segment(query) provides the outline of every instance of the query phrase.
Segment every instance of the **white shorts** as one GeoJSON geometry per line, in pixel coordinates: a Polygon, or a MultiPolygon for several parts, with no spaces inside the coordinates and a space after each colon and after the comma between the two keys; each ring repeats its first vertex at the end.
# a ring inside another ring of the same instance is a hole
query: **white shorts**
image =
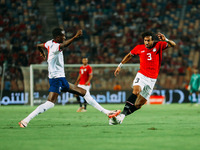
{"type": "Polygon", "coordinates": [[[90,86],[82,85],[78,84],[78,87],[80,87],[88,91],[90,90],[91,86],[89,85],[90,86]]]}
{"type": "Polygon", "coordinates": [[[155,79],[147,77],[140,73],[137,73],[135,78],[133,82],[133,86],[139,85],[141,88],[141,90],[140,95],[142,96],[147,100],[149,100],[149,98],[153,90],[155,84],[157,80],[158,79],[155,79]]]}

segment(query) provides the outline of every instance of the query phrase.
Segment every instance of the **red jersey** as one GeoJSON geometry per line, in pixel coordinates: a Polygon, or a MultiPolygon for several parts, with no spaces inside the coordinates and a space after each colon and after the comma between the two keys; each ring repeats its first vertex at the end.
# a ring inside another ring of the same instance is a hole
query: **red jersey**
{"type": "Polygon", "coordinates": [[[163,41],[158,41],[160,42],[155,42],[153,47],[150,49],[146,48],[144,44],[140,45],[138,45],[134,48],[132,49],[130,53],[133,55],[139,55],[140,59],[140,69],[141,70],[137,71],[144,75],[150,78],[158,79],[157,78],[158,74],[160,69],[162,57],[162,54],[163,50],[167,48],[167,42],[163,41]]]}
{"type": "MultiPolygon", "coordinates": [[[[85,85],[85,84],[88,80],[89,79],[89,75],[92,74],[92,67],[88,65],[86,66],[81,66],[80,69],[79,73],[80,75],[80,79],[79,84],[81,85],[85,85]]],[[[90,83],[89,84],[90,86],[90,83]]]]}

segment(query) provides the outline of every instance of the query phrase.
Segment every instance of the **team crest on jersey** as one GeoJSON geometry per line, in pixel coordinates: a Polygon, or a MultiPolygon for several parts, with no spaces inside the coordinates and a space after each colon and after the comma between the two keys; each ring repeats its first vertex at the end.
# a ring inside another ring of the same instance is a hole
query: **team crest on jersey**
{"type": "Polygon", "coordinates": [[[153,52],[156,52],[158,50],[155,48],[154,47],[153,52]]]}

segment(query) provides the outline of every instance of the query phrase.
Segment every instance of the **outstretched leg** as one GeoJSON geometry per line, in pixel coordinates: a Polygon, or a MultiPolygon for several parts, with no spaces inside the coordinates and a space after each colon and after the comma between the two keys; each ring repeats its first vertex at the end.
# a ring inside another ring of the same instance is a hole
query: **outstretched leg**
{"type": "Polygon", "coordinates": [[[46,111],[51,108],[53,108],[55,104],[54,103],[56,102],[58,95],[58,93],[50,92],[48,97],[48,101],[47,101],[44,103],[38,106],[33,112],[29,114],[26,118],[19,122],[20,127],[24,128],[27,127],[28,123],[35,117],[39,114],[40,114],[46,111]]]}
{"type": "Polygon", "coordinates": [[[109,120],[109,125],[113,125],[120,124],[122,123],[125,117],[131,114],[139,109],[145,104],[147,100],[141,95],[140,96],[141,88],[139,85],[137,85],[133,87],[133,91],[132,93],[127,100],[123,110],[121,114],[116,117],[113,117],[113,118],[109,120]]]}
{"type": "Polygon", "coordinates": [[[91,96],[89,92],[90,91],[87,91],[84,89],[77,86],[73,84],[69,83],[69,87],[68,92],[82,96],[87,102],[89,104],[93,106],[93,107],[107,115],[110,111],[106,109],[105,109],[94,100],[91,96]]]}
{"type": "Polygon", "coordinates": [[[132,113],[141,108],[140,106],[139,108],[139,104],[141,97],[139,93],[141,92],[141,87],[137,85],[138,86],[134,86],[133,88],[133,92],[132,93],[127,100],[125,105],[124,108],[124,109],[121,114],[123,114],[125,116],[132,114],[132,113]]]}

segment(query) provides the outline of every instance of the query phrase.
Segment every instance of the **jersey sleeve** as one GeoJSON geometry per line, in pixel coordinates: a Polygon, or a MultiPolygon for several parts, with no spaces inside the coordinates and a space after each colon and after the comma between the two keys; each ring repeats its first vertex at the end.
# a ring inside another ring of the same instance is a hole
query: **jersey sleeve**
{"type": "Polygon", "coordinates": [[[47,50],[48,48],[48,42],[46,42],[45,44],[44,42],[44,46],[47,50]]]}
{"type": "Polygon", "coordinates": [[[52,43],[48,41],[45,43],[44,42],[44,47],[48,50],[52,51],[50,52],[55,52],[62,51],[60,48],[60,44],[58,43],[52,43]]]}
{"type": "Polygon", "coordinates": [[[164,50],[168,47],[168,43],[164,41],[160,41],[159,44],[160,42],[160,46],[162,50],[164,50]]]}
{"type": "Polygon", "coordinates": [[[138,55],[139,45],[137,45],[137,46],[133,48],[130,52],[130,54],[134,56],[134,55],[138,55]]]}
{"type": "Polygon", "coordinates": [[[63,51],[60,49],[60,44],[58,43],[54,43],[51,50],[53,51],[51,52],[58,52],[61,51],[59,52],[63,51]]]}

